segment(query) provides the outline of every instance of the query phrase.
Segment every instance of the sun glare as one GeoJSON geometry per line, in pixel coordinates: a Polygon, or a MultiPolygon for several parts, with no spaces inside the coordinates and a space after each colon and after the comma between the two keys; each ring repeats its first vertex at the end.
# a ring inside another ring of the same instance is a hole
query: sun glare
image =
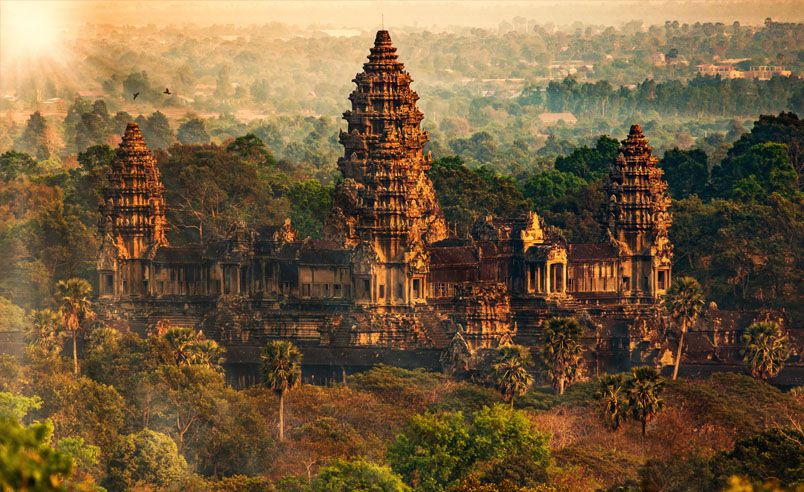
{"type": "Polygon", "coordinates": [[[59,50],[60,28],[58,20],[57,3],[44,1],[0,0],[0,53],[3,60],[25,61],[55,56],[59,50]]]}

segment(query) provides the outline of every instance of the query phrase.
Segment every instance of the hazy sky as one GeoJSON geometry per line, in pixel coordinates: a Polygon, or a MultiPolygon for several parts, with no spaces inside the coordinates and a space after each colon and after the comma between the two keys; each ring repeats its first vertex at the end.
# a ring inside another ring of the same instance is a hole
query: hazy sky
{"type": "Polygon", "coordinates": [[[617,25],[630,20],[639,19],[649,23],[662,23],[666,20],[678,20],[682,22],[709,21],[759,23],[768,16],[781,21],[802,21],[804,17],[804,0],[543,0],[527,1],[505,0],[494,1],[474,0],[465,1],[419,0],[413,1],[369,0],[332,1],[326,0],[291,1],[194,1],[152,0],[148,1],[24,0],[0,0],[4,7],[0,13],[8,20],[8,11],[18,13],[12,17],[39,15],[52,17],[51,23],[68,24],[72,27],[87,22],[118,24],[170,24],[174,23],[221,24],[261,24],[275,21],[289,23],[303,27],[314,24],[336,27],[376,28],[381,24],[383,15],[387,28],[417,26],[423,28],[454,26],[496,27],[501,21],[520,16],[542,23],[551,22],[564,25],[577,21],[588,23],[617,25]]]}

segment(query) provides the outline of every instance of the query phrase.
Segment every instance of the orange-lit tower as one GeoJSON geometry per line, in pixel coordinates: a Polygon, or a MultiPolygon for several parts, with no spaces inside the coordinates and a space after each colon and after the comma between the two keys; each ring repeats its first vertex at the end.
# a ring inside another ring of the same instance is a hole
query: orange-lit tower
{"type": "Polygon", "coordinates": [[[326,226],[326,233],[346,246],[357,248],[359,278],[355,287],[358,301],[383,306],[405,306],[424,301],[426,289],[424,284],[429,260],[425,245],[447,237],[447,229],[427,172],[430,168],[431,156],[423,150],[429,135],[419,127],[424,116],[415,105],[419,97],[410,87],[412,79],[397,58],[396,50],[387,31],[381,30],[377,34],[363,71],[355,76],[356,89],[349,96],[353,108],[343,114],[349,128],[339,136],[345,151],[337,163],[345,179],[336,190],[333,209],[326,226]]]}
{"type": "Polygon", "coordinates": [[[101,207],[102,217],[100,227],[103,239],[99,268],[100,275],[99,290],[102,296],[119,296],[142,295],[148,292],[148,277],[147,260],[152,258],[159,246],[167,245],[165,234],[166,224],[162,182],[155,159],[147,147],[137,123],[129,123],[125,131],[108,175],[108,186],[104,191],[104,203],[101,207]]]}

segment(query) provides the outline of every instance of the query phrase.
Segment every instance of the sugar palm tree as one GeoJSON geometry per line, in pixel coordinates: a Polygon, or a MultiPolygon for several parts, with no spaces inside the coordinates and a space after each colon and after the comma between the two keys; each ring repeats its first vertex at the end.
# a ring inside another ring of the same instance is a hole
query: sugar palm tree
{"type": "Polygon", "coordinates": [[[169,327],[161,337],[169,354],[174,363],[180,365],[205,365],[214,367],[222,363],[224,349],[219,346],[216,342],[205,338],[202,332],[186,327],[169,327]]]}
{"type": "Polygon", "coordinates": [[[626,384],[626,394],[629,412],[633,418],[641,423],[643,437],[646,433],[646,426],[649,421],[663,409],[664,405],[661,395],[664,386],[664,382],[656,369],[647,366],[632,369],[632,373],[630,378],[626,384]]]}
{"type": "Polygon", "coordinates": [[[268,343],[264,349],[261,357],[262,363],[262,381],[265,386],[273,390],[279,398],[279,438],[280,442],[284,441],[284,398],[287,392],[301,383],[301,364],[302,356],[298,349],[292,343],[285,341],[274,341],[268,343]]]}
{"type": "Polygon", "coordinates": [[[553,386],[563,395],[567,385],[572,383],[577,376],[583,352],[583,347],[579,340],[581,331],[580,326],[574,318],[551,318],[543,324],[543,341],[539,351],[539,359],[553,382],[553,386]]]}
{"type": "Polygon", "coordinates": [[[73,346],[73,363],[74,373],[78,375],[79,369],[77,355],[77,335],[85,327],[85,322],[94,318],[91,300],[92,290],[91,286],[86,280],[78,278],[71,278],[65,281],[57,281],[55,298],[59,306],[62,328],[72,336],[73,346]]]}
{"type": "Polygon", "coordinates": [[[25,336],[25,340],[28,346],[26,349],[26,355],[33,360],[39,361],[49,365],[58,360],[63,345],[61,335],[59,331],[62,320],[61,315],[57,312],[47,308],[39,310],[33,312],[25,336]]]}
{"type": "Polygon", "coordinates": [[[756,322],[749,326],[743,336],[744,348],[742,352],[744,362],[748,364],[754,377],[766,380],[777,376],[781,370],[784,363],[791,354],[791,347],[787,336],[778,323],[770,321],[756,322]]]}
{"type": "Polygon", "coordinates": [[[614,431],[618,430],[628,417],[628,402],[626,396],[626,381],[623,374],[604,375],[600,380],[598,392],[596,396],[602,402],[604,418],[608,426],[614,431]]]}
{"type": "Polygon", "coordinates": [[[672,379],[676,381],[683,350],[684,338],[689,327],[696,321],[700,314],[704,305],[704,299],[701,287],[697,280],[691,277],[682,277],[675,280],[662,301],[662,304],[667,313],[679,323],[680,334],[672,379]]]}
{"type": "Polygon", "coordinates": [[[492,365],[492,382],[502,395],[504,400],[509,402],[513,409],[515,397],[524,395],[533,383],[533,378],[529,371],[532,361],[528,349],[520,346],[507,346],[499,349],[496,357],[492,365]]]}

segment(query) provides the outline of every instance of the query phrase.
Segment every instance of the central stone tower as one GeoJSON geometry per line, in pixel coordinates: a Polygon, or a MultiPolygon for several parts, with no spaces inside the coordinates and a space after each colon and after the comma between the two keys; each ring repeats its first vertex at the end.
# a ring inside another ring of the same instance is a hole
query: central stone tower
{"type": "Polygon", "coordinates": [[[398,60],[388,32],[382,29],[377,34],[363,71],[355,76],[356,87],[349,97],[353,108],[343,114],[349,128],[340,134],[340,141],[344,148],[344,155],[337,163],[344,179],[335,190],[333,208],[325,225],[325,234],[346,247],[356,249],[353,260],[356,302],[386,308],[409,306],[426,301],[426,275],[429,267],[428,244],[447,238],[447,229],[428,174],[432,157],[423,150],[429,135],[419,127],[424,115],[415,107],[418,96],[410,87],[412,79],[398,60]]]}
{"type": "Polygon", "coordinates": [[[607,229],[609,238],[619,249],[621,284],[619,290],[625,301],[635,303],[652,302],[670,286],[672,247],[668,237],[668,232],[672,219],[669,211],[670,199],[666,192],[667,184],[662,178],[663,170],[657,166],[657,160],[639,125],[633,125],[626,139],[622,141],[618,156],[610,173],[610,182],[606,190],[609,196],[607,229]]]}

